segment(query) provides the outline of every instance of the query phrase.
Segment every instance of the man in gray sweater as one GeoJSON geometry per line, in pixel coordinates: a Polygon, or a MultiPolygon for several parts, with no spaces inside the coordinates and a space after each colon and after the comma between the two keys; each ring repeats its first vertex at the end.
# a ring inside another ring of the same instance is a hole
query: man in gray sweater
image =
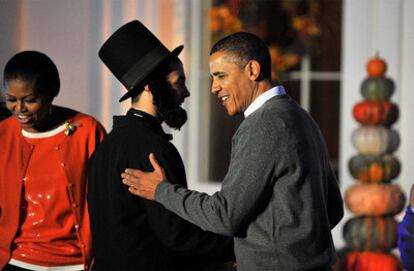
{"type": "Polygon", "coordinates": [[[133,194],[162,203],[168,209],[206,230],[234,237],[236,258],[238,270],[252,271],[261,270],[330,270],[336,259],[331,230],[343,216],[343,201],[334,175],[329,163],[326,145],[317,125],[308,113],[286,94],[282,85],[272,86],[270,75],[271,68],[269,52],[265,44],[254,34],[239,32],[226,37],[215,44],[210,53],[210,73],[213,80],[211,90],[220,100],[230,116],[243,113],[245,118],[234,135],[230,164],[220,191],[210,196],[169,183],[165,176],[163,168],[151,154],[150,158],[154,171],[150,172],[128,169],[122,174],[123,182],[133,194]]]}

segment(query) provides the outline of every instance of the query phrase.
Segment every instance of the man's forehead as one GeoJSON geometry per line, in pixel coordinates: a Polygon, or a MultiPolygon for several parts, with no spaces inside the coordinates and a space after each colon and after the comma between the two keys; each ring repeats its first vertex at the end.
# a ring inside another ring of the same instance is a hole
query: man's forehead
{"type": "Polygon", "coordinates": [[[224,51],[218,51],[212,54],[209,59],[211,64],[212,61],[214,61],[218,60],[223,63],[230,63],[238,65],[243,61],[240,56],[235,53],[231,51],[226,51],[222,50],[224,51]]]}
{"type": "Polygon", "coordinates": [[[170,62],[169,64],[168,62],[168,67],[167,69],[168,73],[173,72],[183,72],[184,68],[183,69],[183,64],[180,62],[170,62]]]}
{"type": "Polygon", "coordinates": [[[244,62],[240,57],[235,54],[231,52],[226,52],[228,51],[222,52],[220,51],[210,55],[209,64],[210,71],[213,72],[213,70],[221,70],[225,68],[225,66],[230,66],[234,65],[240,68],[244,62]]]}
{"type": "Polygon", "coordinates": [[[237,58],[237,54],[234,52],[227,50],[219,50],[221,51],[217,51],[210,55],[210,57],[215,57],[219,56],[225,58],[229,58],[229,59],[233,58],[237,58]]]}
{"type": "Polygon", "coordinates": [[[185,75],[184,70],[182,64],[179,68],[178,66],[173,69],[171,69],[167,75],[168,79],[169,78],[184,77],[185,79],[185,75]]]}

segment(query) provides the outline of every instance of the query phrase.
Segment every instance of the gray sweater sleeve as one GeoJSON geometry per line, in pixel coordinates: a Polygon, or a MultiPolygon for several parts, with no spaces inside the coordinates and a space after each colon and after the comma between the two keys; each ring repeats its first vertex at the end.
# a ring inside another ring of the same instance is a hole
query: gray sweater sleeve
{"type": "Polygon", "coordinates": [[[229,236],[238,236],[243,235],[249,222],[260,210],[261,203],[268,201],[271,194],[271,182],[274,169],[275,155],[272,151],[276,148],[268,144],[276,144],[277,140],[265,140],[270,136],[263,125],[253,125],[256,127],[248,127],[252,124],[246,119],[239,128],[233,139],[231,160],[227,174],[223,181],[222,189],[211,196],[174,185],[163,181],[156,189],[156,201],[160,202],[168,209],[176,213],[180,216],[206,230],[229,236]]]}

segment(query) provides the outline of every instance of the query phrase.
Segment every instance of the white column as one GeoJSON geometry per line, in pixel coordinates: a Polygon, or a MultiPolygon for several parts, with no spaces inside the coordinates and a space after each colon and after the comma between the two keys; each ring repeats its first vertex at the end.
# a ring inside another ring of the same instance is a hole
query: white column
{"type": "Polygon", "coordinates": [[[211,193],[220,189],[220,184],[208,182],[209,142],[209,102],[211,94],[209,90],[208,54],[210,47],[209,41],[210,33],[206,16],[208,13],[209,1],[195,0],[175,0],[176,4],[176,22],[177,28],[175,32],[180,36],[185,38],[183,55],[180,58],[184,61],[187,78],[187,85],[191,94],[185,104],[188,116],[188,120],[184,127],[178,132],[174,133],[174,142],[182,155],[186,169],[188,184],[190,188],[211,193]]]}
{"type": "Polygon", "coordinates": [[[399,150],[399,154],[402,164],[402,171],[398,179],[401,186],[407,193],[407,197],[409,196],[408,192],[412,184],[414,184],[414,167],[413,165],[414,157],[414,76],[414,16],[412,16],[414,9],[414,1],[410,0],[404,0],[402,3],[400,12],[400,19],[401,27],[399,28],[400,38],[399,49],[400,71],[400,76],[394,79],[398,80],[397,88],[398,98],[396,101],[399,105],[400,111],[400,117],[399,122],[401,142],[399,150]]]}

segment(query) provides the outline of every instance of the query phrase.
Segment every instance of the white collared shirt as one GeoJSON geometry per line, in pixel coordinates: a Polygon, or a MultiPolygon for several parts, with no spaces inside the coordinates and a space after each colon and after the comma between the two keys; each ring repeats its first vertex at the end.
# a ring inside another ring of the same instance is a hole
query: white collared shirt
{"type": "Polygon", "coordinates": [[[259,95],[248,107],[244,112],[245,119],[247,117],[262,106],[265,102],[272,98],[272,97],[286,94],[285,90],[283,86],[276,86],[272,88],[259,95]]]}

